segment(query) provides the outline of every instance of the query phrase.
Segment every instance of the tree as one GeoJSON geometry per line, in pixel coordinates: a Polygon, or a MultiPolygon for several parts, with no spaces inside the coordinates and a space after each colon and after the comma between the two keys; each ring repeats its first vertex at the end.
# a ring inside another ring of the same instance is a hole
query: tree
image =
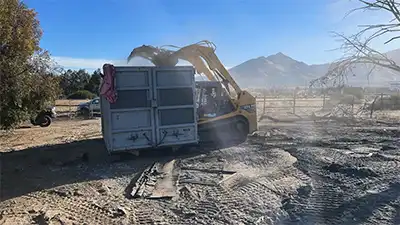
{"type": "Polygon", "coordinates": [[[69,69],[63,73],[61,75],[60,85],[63,91],[65,96],[68,96],[73,93],[80,90],[84,90],[86,85],[89,83],[90,79],[90,75],[86,70],[82,69],[75,71],[69,69]]]}
{"type": "Polygon", "coordinates": [[[68,96],[69,94],[73,93],[72,80],[71,75],[73,71],[69,69],[68,70],[63,72],[60,76],[60,86],[62,90],[64,96],[68,96]]]}
{"type": "Polygon", "coordinates": [[[400,3],[397,3],[396,0],[356,0],[362,5],[359,7],[351,10],[348,14],[358,11],[363,11],[367,12],[372,11],[378,11],[384,13],[390,17],[387,23],[378,24],[360,25],[360,30],[354,34],[347,36],[338,33],[334,33],[342,42],[341,48],[345,53],[343,57],[336,62],[332,64],[328,72],[323,76],[311,82],[311,85],[319,84],[326,85],[330,83],[335,86],[343,85],[345,82],[348,75],[355,75],[352,70],[357,66],[364,66],[368,68],[367,78],[376,67],[382,67],[396,72],[400,72],[400,66],[386,55],[371,47],[371,41],[380,41],[386,44],[395,41],[400,38],[400,3]],[[386,37],[383,41],[380,40],[386,37]]]}
{"type": "Polygon", "coordinates": [[[99,93],[99,88],[101,81],[101,73],[100,69],[98,69],[94,71],[90,78],[88,83],[86,84],[84,89],[89,91],[97,95],[98,97],[99,93]]]}
{"type": "Polygon", "coordinates": [[[57,67],[52,61],[48,52],[40,48],[39,44],[42,34],[40,27],[39,21],[36,17],[36,13],[33,9],[29,9],[26,5],[18,0],[0,0],[0,101],[0,129],[8,129],[12,128],[49,104],[52,104],[58,96],[59,92],[58,79],[55,75],[57,67]]]}
{"type": "Polygon", "coordinates": [[[68,96],[78,91],[86,90],[96,95],[99,95],[99,88],[101,80],[101,73],[100,69],[95,70],[91,75],[86,71],[82,69],[75,71],[69,69],[61,74],[60,83],[60,87],[62,88],[64,96],[68,96]]]}

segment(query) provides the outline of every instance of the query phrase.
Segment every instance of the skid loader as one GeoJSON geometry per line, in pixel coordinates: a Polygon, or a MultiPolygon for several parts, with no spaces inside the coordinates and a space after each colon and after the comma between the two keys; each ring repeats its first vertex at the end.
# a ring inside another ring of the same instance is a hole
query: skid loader
{"type": "Polygon", "coordinates": [[[179,59],[187,61],[193,65],[197,74],[206,76],[209,81],[196,81],[196,89],[198,121],[198,130],[200,142],[214,142],[225,143],[234,140],[242,142],[246,140],[247,136],[257,130],[256,98],[246,91],[241,89],[215,54],[216,47],[212,42],[206,41],[202,41],[183,47],[169,46],[155,47],[148,45],[144,45],[133,49],[128,58],[128,62],[135,57],[141,57],[150,60],[155,66],[164,67],[176,66],[179,59]],[[175,48],[175,51],[167,48],[175,48]]]}

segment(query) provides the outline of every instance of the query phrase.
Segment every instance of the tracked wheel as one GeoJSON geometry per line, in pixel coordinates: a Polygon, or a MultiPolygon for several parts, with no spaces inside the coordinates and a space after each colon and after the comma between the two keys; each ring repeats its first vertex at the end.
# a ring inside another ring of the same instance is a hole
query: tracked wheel
{"type": "Polygon", "coordinates": [[[248,133],[248,123],[244,118],[240,117],[235,117],[231,118],[225,119],[218,121],[212,122],[200,125],[199,128],[200,143],[211,143],[225,146],[228,145],[235,145],[246,141],[248,133]]]}
{"type": "Polygon", "coordinates": [[[235,131],[237,136],[237,140],[241,142],[243,142],[247,140],[247,137],[249,133],[248,123],[242,120],[238,120],[234,125],[235,131]]]}

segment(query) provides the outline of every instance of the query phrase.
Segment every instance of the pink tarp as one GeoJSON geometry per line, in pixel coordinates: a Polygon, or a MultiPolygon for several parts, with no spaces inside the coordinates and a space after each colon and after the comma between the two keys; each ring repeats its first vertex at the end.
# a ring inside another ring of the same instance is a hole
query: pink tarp
{"type": "Polygon", "coordinates": [[[115,69],[113,65],[109,64],[104,64],[103,67],[103,72],[104,76],[102,82],[100,90],[100,94],[104,96],[110,103],[115,103],[117,99],[117,95],[114,86],[114,81],[115,69]]]}

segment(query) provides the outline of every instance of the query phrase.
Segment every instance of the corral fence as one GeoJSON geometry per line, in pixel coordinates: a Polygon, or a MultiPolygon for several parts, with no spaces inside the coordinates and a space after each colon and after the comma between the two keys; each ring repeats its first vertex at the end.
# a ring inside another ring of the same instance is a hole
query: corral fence
{"type": "Polygon", "coordinates": [[[76,113],[76,109],[78,105],[79,104],[75,101],[77,100],[57,100],[55,106],[58,117],[67,117],[71,118],[75,117],[76,113]]]}
{"type": "MultiPolygon", "coordinates": [[[[77,108],[80,103],[83,103],[89,101],[88,99],[78,100],[73,100],[59,99],[61,100],[57,100],[55,105],[57,114],[59,118],[67,118],[71,119],[75,118],[79,115],[77,111],[77,108]]],[[[94,113],[91,109],[89,112],[89,118],[94,118],[95,112],[94,113]]]]}
{"type": "Polygon", "coordinates": [[[268,95],[266,94],[257,96],[257,106],[258,114],[260,119],[265,118],[265,116],[276,117],[285,117],[289,115],[292,115],[296,117],[310,116],[315,112],[327,113],[331,111],[336,107],[341,107],[344,112],[349,116],[362,115],[367,115],[372,119],[374,112],[385,110],[400,110],[400,93],[373,93],[365,94],[361,100],[359,97],[352,95],[330,95],[326,94],[318,95],[299,95],[295,89],[290,97],[290,95],[280,96],[268,95]]]}
{"type": "Polygon", "coordinates": [[[297,91],[293,91],[292,95],[277,96],[275,95],[268,95],[266,94],[257,96],[257,106],[259,118],[266,115],[277,117],[292,115],[299,117],[300,116],[308,115],[308,116],[312,114],[312,112],[324,110],[327,106],[329,102],[330,98],[326,95],[319,96],[311,95],[313,96],[298,95],[297,91]]]}
{"type": "Polygon", "coordinates": [[[330,97],[323,97],[303,98],[299,98],[295,95],[291,98],[275,98],[272,96],[265,96],[261,98],[257,98],[257,105],[262,104],[262,114],[265,114],[269,112],[282,111],[286,111],[295,114],[304,109],[324,109],[326,104],[330,97]]]}

